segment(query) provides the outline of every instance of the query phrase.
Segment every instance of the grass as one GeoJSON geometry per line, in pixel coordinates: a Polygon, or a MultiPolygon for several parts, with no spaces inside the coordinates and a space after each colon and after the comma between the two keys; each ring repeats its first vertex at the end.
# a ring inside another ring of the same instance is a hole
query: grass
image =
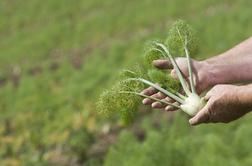
{"type": "MultiPolygon", "coordinates": [[[[104,1],[92,0],[79,0],[72,2],[65,0],[25,1],[18,0],[8,1],[0,1],[0,78],[7,81],[0,89],[0,138],[1,142],[0,161],[1,165],[38,165],[38,163],[46,165],[68,165],[73,162],[81,164],[88,162],[99,164],[105,156],[91,155],[88,150],[96,143],[100,141],[100,135],[105,123],[109,123],[115,120],[101,120],[95,113],[94,103],[99,93],[115,79],[114,71],[129,66],[139,59],[143,50],[143,45],[147,40],[155,38],[165,38],[167,30],[174,20],[181,18],[188,21],[199,33],[201,44],[200,54],[196,59],[201,59],[218,54],[245,39],[251,34],[251,0],[233,1],[224,0],[220,1],[214,0],[210,1],[192,0],[194,1],[174,0],[169,1],[159,0],[154,2],[149,0],[120,2],[113,0],[104,1]],[[40,73],[33,75],[29,72],[40,67],[40,73]],[[76,150],[76,144],[85,144],[80,149],[76,150]],[[55,64],[59,66],[55,69],[50,68],[55,64]],[[81,68],[75,64],[79,60],[81,68]],[[17,82],[18,86],[14,87],[13,82],[17,82]],[[20,72],[14,72],[17,68],[20,72]]],[[[250,121],[241,121],[236,122],[237,127],[242,123],[246,123],[241,130],[235,126],[234,131],[245,133],[250,130],[246,126],[250,121]]],[[[222,125],[211,129],[216,138],[222,134],[222,125]]],[[[200,130],[199,135],[204,134],[204,130],[200,130]]],[[[239,142],[244,142],[242,137],[239,142]]]]}

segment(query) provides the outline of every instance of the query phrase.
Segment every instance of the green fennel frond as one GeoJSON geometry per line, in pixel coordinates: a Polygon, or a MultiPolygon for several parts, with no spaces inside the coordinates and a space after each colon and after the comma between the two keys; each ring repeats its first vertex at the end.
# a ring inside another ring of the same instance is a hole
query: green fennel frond
{"type": "Polygon", "coordinates": [[[185,21],[179,20],[177,20],[169,30],[167,38],[165,42],[166,46],[168,47],[171,54],[175,56],[181,56],[185,55],[185,49],[184,51],[185,43],[187,43],[186,46],[190,54],[190,55],[194,55],[197,53],[198,49],[198,40],[196,37],[195,32],[185,21]]]}

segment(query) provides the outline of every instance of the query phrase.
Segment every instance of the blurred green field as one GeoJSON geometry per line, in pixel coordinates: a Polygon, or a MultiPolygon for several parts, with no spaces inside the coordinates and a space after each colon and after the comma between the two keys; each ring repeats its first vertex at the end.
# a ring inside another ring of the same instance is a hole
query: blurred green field
{"type": "Polygon", "coordinates": [[[126,1],[110,0],[105,1],[93,0],[41,0],[1,0],[0,5],[0,160],[0,165],[15,166],[21,165],[28,166],[97,165],[113,166],[118,165],[134,165],[138,166],[159,165],[186,166],[251,165],[252,131],[251,114],[229,125],[204,125],[192,128],[188,125],[187,120],[182,114],[178,113],[174,116],[169,113],[158,111],[151,111],[144,107],[135,123],[127,127],[123,127],[116,117],[109,119],[98,116],[95,107],[95,101],[102,90],[113,84],[119,70],[133,65],[141,59],[145,41],[158,38],[164,39],[171,24],[178,19],[183,19],[187,21],[197,30],[201,42],[199,55],[195,59],[203,59],[223,52],[248,37],[252,34],[251,9],[252,1],[248,0],[231,1],[227,0],[213,0],[209,1],[197,0],[146,0],[138,1],[130,0],[126,1]]]}

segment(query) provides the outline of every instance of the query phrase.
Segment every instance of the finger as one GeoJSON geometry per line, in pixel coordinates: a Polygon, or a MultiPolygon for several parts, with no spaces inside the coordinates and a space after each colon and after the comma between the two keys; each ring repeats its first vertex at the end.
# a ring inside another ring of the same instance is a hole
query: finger
{"type": "MultiPolygon", "coordinates": [[[[142,101],[143,103],[143,104],[147,105],[151,105],[153,102],[153,106],[151,107],[156,108],[164,108],[165,106],[165,105],[159,102],[154,101],[148,98],[146,98],[142,101]]],[[[157,92],[159,93],[156,93],[150,96],[155,98],[157,99],[164,100],[166,97],[166,95],[161,92],[157,92]]]]}
{"type": "MultiPolygon", "coordinates": [[[[150,105],[154,102],[156,102],[148,98],[146,98],[141,102],[145,105],[150,105]]],[[[156,93],[152,95],[151,96],[151,97],[159,99],[162,99],[163,94],[161,92],[157,92],[159,93],[156,93]]]]}
{"type": "Polygon", "coordinates": [[[166,95],[164,93],[160,92],[158,92],[156,98],[159,99],[165,99],[166,97],[166,95]]]}
{"type": "MultiPolygon", "coordinates": [[[[165,110],[168,111],[175,111],[179,109],[173,106],[169,105],[165,107],[165,110]]],[[[179,103],[178,102],[174,102],[173,104],[179,106],[179,103]]]]}
{"type": "MultiPolygon", "coordinates": [[[[166,102],[171,103],[175,103],[175,100],[171,99],[173,98],[167,97],[164,99],[162,99],[166,102]]],[[[164,107],[166,111],[171,111],[175,109],[173,106],[167,105],[164,107]]]]}
{"type": "Polygon", "coordinates": [[[208,105],[206,105],[203,109],[198,112],[194,117],[189,120],[189,123],[192,125],[197,125],[199,124],[208,122],[210,118],[208,111],[208,105]]]}
{"type": "Polygon", "coordinates": [[[165,109],[165,111],[172,112],[172,111],[176,111],[178,109],[176,107],[170,106],[166,106],[165,109]]]}
{"type": "Polygon", "coordinates": [[[167,97],[165,99],[166,102],[173,103],[176,101],[172,99],[173,98],[167,97]]]}
{"type": "Polygon", "coordinates": [[[141,92],[141,94],[148,95],[150,95],[148,96],[155,94],[153,93],[157,93],[157,91],[154,87],[150,87],[145,89],[141,92]]]}
{"type": "Polygon", "coordinates": [[[166,96],[161,92],[157,92],[159,93],[156,93],[150,96],[152,97],[160,100],[165,98],[166,96]]]}
{"type": "Polygon", "coordinates": [[[173,67],[171,63],[169,62],[171,61],[165,60],[154,60],[153,63],[154,66],[160,69],[172,69],[173,67]]]}
{"type": "MultiPolygon", "coordinates": [[[[151,108],[159,108],[157,109],[165,108],[167,105],[161,102],[153,102],[151,106],[153,107],[151,108]]],[[[166,100],[164,99],[162,99],[160,100],[166,102],[166,100]]]]}
{"type": "MultiPolygon", "coordinates": [[[[150,87],[148,88],[143,90],[141,93],[142,94],[150,96],[156,93],[157,91],[154,87],[150,87]]],[[[152,102],[152,100],[148,98],[146,98],[142,100],[142,103],[145,105],[150,105],[152,102]]]]}
{"type": "Polygon", "coordinates": [[[153,108],[159,109],[164,107],[162,103],[158,102],[153,102],[151,106],[153,108]]]}
{"type": "Polygon", "coordinates": [[[152,104],[152,100],[148,98],[146,98],[142,100],[142,102],[144,105],[148,105],[152,104]]]}
{"type": "MultiPolygon", "coordinates": [[[[161,99],[159,100],[165,99],[166,96],[164,96],[166,95],[161,92],[159,92],[157,93],[154,95],[153,96],[157,99],[161,99]]],[[[165,106],[161,103],[156,101],[152,103],[152,107],[155,108],[162,108],[165,106]]]]}

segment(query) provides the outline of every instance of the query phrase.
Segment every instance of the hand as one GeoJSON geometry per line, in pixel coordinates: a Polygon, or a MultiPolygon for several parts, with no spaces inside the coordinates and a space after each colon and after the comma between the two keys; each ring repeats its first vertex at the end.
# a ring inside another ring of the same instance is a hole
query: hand
{"type": "MultiPolygon", "coordinates": [[[[194,75],[196,79],[196,92],[201,93],[212,85],[211,78],[208,68],[209,65],[203,61],[200,61],[192,60],[192,67],[194,75]]],[[[176,104],[178,104],[171,99],[160,92],[158,92],[152,87],[150,87],[146,89],[141,92],[146,95],[147,95],[176,104]]],[[[149,99],[145,98],[142,103],[146,105],[150,105],[154,108],[164,109],[167,111],[172,111],[176,110],[176,108],[171,106],[167,106],[162,104],[159,102],[155,102],[149,99]]],[[[177,58],[176,61],[182,73],[187,80],[188,80],[189,75],[187,66],[187,62],[186,58],[177,58]]],[[[160,69],[172,69],[172,67],[171,63],[167,60],[156,60],[152,62],[154,66],[160,69]]],[[[177,78],[174,68],[171,72],[172,77],[177,78]]]]}
{"type": "Polygon", "coordinates": [[[204,108],[197,113],[194,117],[189,120],[190,125],[196,125],[202,123],[219,123],[217,122],[227,123],[237,119],[241,117],[245,114],[250,111],[251,107],[251,87],[249,88],[245,86],[225,85],[216,85],[206,94],[205,99],[208,100],[208,101],[204,108]]]}

